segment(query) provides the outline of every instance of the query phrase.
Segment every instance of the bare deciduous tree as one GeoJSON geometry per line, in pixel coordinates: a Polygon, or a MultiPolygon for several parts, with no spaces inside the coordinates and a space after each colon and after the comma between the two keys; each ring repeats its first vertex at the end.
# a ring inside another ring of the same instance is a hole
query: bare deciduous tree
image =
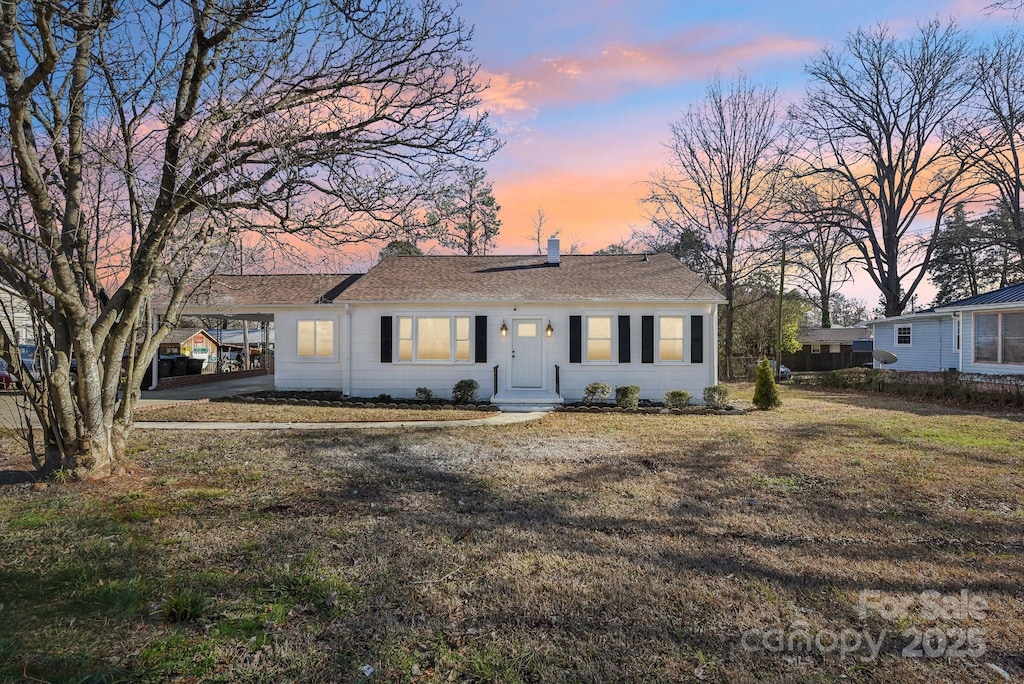
{"type": "Polygon", "coordinates": [[[777,95],[775,89],[756,85],[743,76],[728,85],[716,77],[708,86],[703,100],[691,106],[681,119],[672,124],[671,161],[668,170],[657,175],[650,183],[650,194],[645,200],[652,208],[652,225],[672,241],[679,234],[697,234],[706,249],[711,279],[728,299],[723,315],[725,376],[730,377],[730,358],[733,354],[734,300],[737,286],[765,264],[764,236],[777,205],[778,189],[785,163],[786,131],[777,118],[777,95]]]}
{"type": "Polygon", "coordinates": [[[39,378],[20,366],[12,339],[5,330],[0,349],[19,374],[42,430],[46,448],[33,456],[41,470],[65,468],[87,477],[103,477],[115,469],[128,437],[143,372],[161,340],[177,320],[194,278],[235,231],[314,237],[334,243],[366,239],[356,220],[364,215],[381,221],[407,210],[454,161],[482,161],[497,147],[479,103],[478,68],[468,48],[471,33],[441,0],[315,2],[311,0],[178,0],[111,4],[108,0],[14,0],[0,4],[0,113],[0,280],[30,304],[46,355],[39,378]],[[163,323],[153,331],[146,314],[159,285],[163,291],[163,323]],[[77,364],[77,387],[68,384],[72,358],[77,364]]]}
{"type": "Polygon", "coordinates": [[[827,181],[814,185],[793,179],[783,193],[784,201],[783,221],[790,226],[786,231],[789,262],[793,265],[798,286],[808,298],[812,300],[820,314],[820,325],[824,328],[832,327],[831,305],[834,295],[842,285],[852,279],[850,264],[853,257],[853,244],[846,227],[853,207],[844,206],[835,186],[827,181]]]}
{"type": "Polygon", "coordinates": [[[536,244],[536,255],[542,255],[545,243],[544,232],[544,227],[547,222],[547,216],[541,207],[538,207],[536,216],[532,220],[532,224],[533,230],[526,236],[536,244]]]}
{"type": "Polygon", "coordinates": [[[998,205],[1005,213],[1008,220],[1006,228],[998,237],[1024,260],[1024,156],[1024,37],[1015,31],[996,38],[992,45],[984,46],[979,52],[976,63],[979,82],[977,101],[980,115],[971,128],[960,133],[964,141],[961,148],[967,162],[974,164],[980,181],[986,188],[991,188],[998,205]]]}
{"type": "Polygon", "coordinates": [[[932,22],[921,26],[910,39],[898,39],[884,26],[853,32],[840,50],[825,49],[805,67],[811,79],[803,102],[790,111],[806,144],[800,156],[810,177],[831,182],[841,189],[841,199],[853,208],[841,225],[853,239],[867,271],[883,295],[886,315],[899,315],[913,297],[926,272],[942,217],[962,196],[964,173],[968,165],[958,151],[956,119],[973,93],[976,81],[970,58],[970,45],[967,35],[955,25],[932,22]],[[921,223],[927,225],[923,233],[917,230],[921,223]],[[917,258],[910,264],[912,251],[917,258]]]}

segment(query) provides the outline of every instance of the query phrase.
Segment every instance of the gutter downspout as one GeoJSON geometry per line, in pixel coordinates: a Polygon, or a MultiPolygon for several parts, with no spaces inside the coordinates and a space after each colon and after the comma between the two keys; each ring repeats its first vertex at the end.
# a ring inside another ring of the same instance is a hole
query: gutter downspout
{"type": "Polygon", "coordinates": [[[346,302],[344,305],[344,318],[346,330],[345,339],[345,349],[344,351],[345,359],[342,391],[345,396],[351,396],[352,384],[351,378],[352,376],[352,331],[350,303],[346,302]]]}
{"type": "Polygon", "coordinates": [[[959,339],[958,357],[958,371],[962,373],[964,368],[963,363],[963,351],[964,345],[962,319],[962,312],[954,312],[950,314],[954,321],[954,329],[955,339],[959,339]]]}
{"type": "Polygon", "coordinates": [[[721,303],[717,303],[712,306],[711,329],[714,333],[713,337],[714,341],[712,348],[713,361],[712,366],[712,386],[719,385],[718,373],[719,361],[718,319],[719,310],[721,303]]]}

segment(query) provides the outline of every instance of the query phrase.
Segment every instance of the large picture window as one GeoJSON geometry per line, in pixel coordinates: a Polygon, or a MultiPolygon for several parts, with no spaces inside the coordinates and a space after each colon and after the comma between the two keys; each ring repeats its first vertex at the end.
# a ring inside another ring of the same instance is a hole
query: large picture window
{"type": "Polygon", "coordinates": [[[586,316],[586,361],[591,362],[608,363],[612,362],[612,316],[586,316]]]}
{"type": "Polygon", "coordinates": [[[398,316],[398,360],[406,362],[471,362],[470,316],[398,316]]]}
{"type": "Polygon", "coordinates": [[[1024,312],[1007,312],[1009,313],[974,314],[974,354],[976,362],[1015,365],[1024,365],[1024,312]]]}
{"type": "Polygon", "coordinates": [[[301,358],[332,358],[334,354],[334,320],[299,320],[297,330],[297,355],[301,358]]]}
{"type": "Polygon", "coordinates": [[[684,361],[684,320],[682,316],[660,316],[659,321],[658,360],[662,362],[673,362],[680,363],[684,361]]]}

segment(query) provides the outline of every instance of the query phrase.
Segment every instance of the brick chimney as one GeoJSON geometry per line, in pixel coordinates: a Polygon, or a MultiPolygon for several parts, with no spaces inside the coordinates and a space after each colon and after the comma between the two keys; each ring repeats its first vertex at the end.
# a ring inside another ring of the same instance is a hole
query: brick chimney
{"type": "Polygon", "coordinates": [[[556,265],[560,264],[560,246],[559,239],[553,236],[549,238],[547,246],[547,263],[550,264],[556,265]]]}

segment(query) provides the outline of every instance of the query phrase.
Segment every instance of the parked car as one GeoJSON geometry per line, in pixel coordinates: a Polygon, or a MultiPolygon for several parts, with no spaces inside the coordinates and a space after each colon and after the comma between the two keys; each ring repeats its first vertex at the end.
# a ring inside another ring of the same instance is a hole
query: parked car
{"type": "MultiPolygon", "coordinates": [[[[779,366],[779,370],[776,376],[779,380],[784,381],[790,380],[792,377],[792,372],[786,365],[782,364],[779,366]]],[[[772,359],[770,363],[773,373],[775,373],[776,366],[776,362],[772,359]]]]}
{"type": "Polygon", "coordinates": [[[6,362],[2,359],[0,359],[0,389],[10,389],[14,387],[16,383],[15,379],[10,373],[6,362]]]}
{"type": "MultiPolygon", "coordinates": [[[[42,366],[42,357],[37,346],[32,344],[21,344],[19,347],[19,353],[22,365],[27,369],[30,376],[35,380],[39,380],[39,372],[42,366]]],[[[70,364],[69,383],[72,388],[76,386],[78,378],[77,375],[77,363],[76,359],[72,358],[70,364]]],[[[55,361],[51,360],[50,366],[51,370],[55,367],[55,361]]]]}

